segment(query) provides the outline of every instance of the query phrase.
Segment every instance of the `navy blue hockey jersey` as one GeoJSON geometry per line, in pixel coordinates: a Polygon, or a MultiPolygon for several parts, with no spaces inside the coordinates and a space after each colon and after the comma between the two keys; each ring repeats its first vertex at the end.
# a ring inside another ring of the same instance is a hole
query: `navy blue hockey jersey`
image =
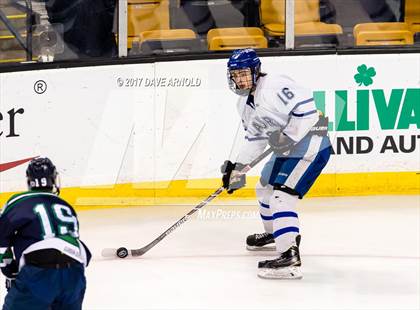
{"type": "Polygon", "coordinates": [[[86,266],[91,258],[88,248],[79,240],[79,223],[75,212],[71,205],[53,193],[40,191],[30,191],[13,196],[5,205],[0,216],[0,267],[5,267],[10,260],[10,248],[13,248],[14,255],[21,269],[25,265],[24,254],[43,249],[56,249],[86,266]]]}

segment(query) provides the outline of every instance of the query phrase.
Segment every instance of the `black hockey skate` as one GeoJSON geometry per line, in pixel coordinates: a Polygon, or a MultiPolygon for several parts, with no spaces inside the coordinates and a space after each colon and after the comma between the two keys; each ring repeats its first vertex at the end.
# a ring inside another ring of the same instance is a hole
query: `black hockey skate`
{"type": "Polygon", "coordinates": [[[262,278],[271,279],[298,279],[302,278],[302,274],[300,269],[301,263],[300,255],[298,246],[294,245],[285,252],[282,253],[278,259],[262,261],[258,263],[258,276],[262,278]]]}
{"type": "Polygon", "coordinates": [[[247,237],[246,242],[247,246],[247,250],[252,251],[274,251],[275,249],[275,245],[271,246],[267,246],[267,245],[275,243],[273,234],[266,233],[263,233],[259,234],[254,234],[247,237]]]}

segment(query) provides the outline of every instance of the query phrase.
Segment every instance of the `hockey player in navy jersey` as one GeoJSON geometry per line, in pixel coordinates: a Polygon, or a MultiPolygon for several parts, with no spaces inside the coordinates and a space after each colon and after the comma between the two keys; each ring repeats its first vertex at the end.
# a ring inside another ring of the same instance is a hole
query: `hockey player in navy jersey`
{"type": "Polygon", "coordinates": [[[221,166],[223,186],[231,193],[245,186],[245,175],[240,173],[243,168],[261,153],[269,145],[275,152],[263,168],[260,179],[256,187],[256,192],[265,233],[249,235],[246,241],[248,250],[268,250],[274,247],[269,245],[274,243],[279,258],[258,262],[258,276],[265,278],[301,278],[299,247],[300,237],[298,213],[296,207],[298,199],[302,199],[313,184],[329,160],[331,147],[327,132],[328,120],[317,111],[311,91],[301,86],[287,76],[261,73],[261,63],[255,51],[251,49],[234,50],[228,62],[228,81],[231,90],[240,96],[238,100],[237,107],[245,132],[245,140],[235,163],[227,161],[221,166]]]}
{"type": "Polygon", "coordinates": [[[11,197],[4,207],[0,216],[0,265],[2,273],[6,276],[6,286],[8,290],[4,303],[3,310],[23,310],[48,309],[57,310],[61,309],[72,310],[81,309],[86,285],[84,270],[88,264],[91,257],[89,250],[79,239],[79,223],[75,212],[71,205],[59,197],[59,185],[57,181],[58,174],[54,165],[48,158],[36,158],[29,163],[26,173],[29,191],[11,197]]]}

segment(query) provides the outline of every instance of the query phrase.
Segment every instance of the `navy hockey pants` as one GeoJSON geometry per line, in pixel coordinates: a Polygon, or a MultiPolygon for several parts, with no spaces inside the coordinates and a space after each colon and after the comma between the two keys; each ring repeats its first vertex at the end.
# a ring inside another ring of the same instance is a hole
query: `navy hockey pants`
{"type": "Polygon", "coordinates": [[[76,264],[69,268],[55,269],[40,268],[27,265],[22,268],[5,298],[3,310],[78,310],[82,309],[82,304],[86,287],[86,280],[84,274],[84,266],[81,264],[76,264]]]}

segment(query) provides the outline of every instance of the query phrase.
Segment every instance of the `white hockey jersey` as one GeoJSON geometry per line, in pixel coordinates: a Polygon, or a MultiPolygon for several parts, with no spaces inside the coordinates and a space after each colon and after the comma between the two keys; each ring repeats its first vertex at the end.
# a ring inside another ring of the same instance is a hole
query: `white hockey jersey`
{"type": "Polygon", "coordinates": [[[289,77],[282,75],[267,75],[259,77],[256,89],[253,96],[239,98],[237,106],[246,133],[245,142],[241,149],[236,161],[245,164],[250,162],[263,152],[268,142],[268,137],[271,132],[281,129],[286,135],[297,143],[306,136],[313,125],[315,125],[319,118],[313,97],[312,91],[299,85],[289,77]]]}

